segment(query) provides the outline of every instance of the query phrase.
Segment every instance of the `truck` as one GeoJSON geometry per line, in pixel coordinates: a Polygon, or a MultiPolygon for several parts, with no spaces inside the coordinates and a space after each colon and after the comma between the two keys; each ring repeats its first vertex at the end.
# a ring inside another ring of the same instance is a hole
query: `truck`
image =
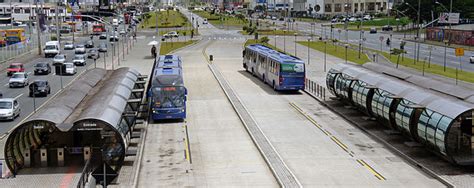
{"type": "Polygon", "coordinates": [[[50,41],[46,42],[45,46],[43,50],[44,50],[45,57],[53,57],[60,53],[60,45],[59,41],[50,41]]]}
{"type": "Polygon", "coordinates": [[[99,35],[104,32],[106,32],[105,25],[103,24],[94,24],[92,27],[92,31],[94,35],[99,35]]]}

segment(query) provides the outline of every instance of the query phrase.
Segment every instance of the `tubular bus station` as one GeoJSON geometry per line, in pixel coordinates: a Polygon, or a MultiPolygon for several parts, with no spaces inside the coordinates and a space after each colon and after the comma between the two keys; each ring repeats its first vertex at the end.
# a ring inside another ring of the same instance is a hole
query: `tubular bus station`
{"type": "Polygon", "coordinates": [[[344,64],[338,64],[327,73],[326,84],[330,92],[341,100],[355,106],[369,116],[375,118],[380,122],[394,130],[401,132],[413,140],[423,144],[430,150],[453,163],[461,165],[474,165],[474,123],[473,119],[474,113],[474,94],[472,90],[468,90],[427,78],[386,69],[373,63],[365,64],[377,73],[361,66],[344,64]]]}
{"type": "Polygon", "coordinates": [[[144,77],[135,70],[128,68],[120,68],[113,71],[95,68],[88,71],[64,90],[54,99],[12,131],[8,136],[5,147],[5,160],[9,169],[15,174],[26,168],[49,167],[57,167],[73,165],[91,165],[92,170],[105,162],[117,173],[121,168],[130,139],[131,132],[134,127],[142,101],[144,89],[144,77]]]}

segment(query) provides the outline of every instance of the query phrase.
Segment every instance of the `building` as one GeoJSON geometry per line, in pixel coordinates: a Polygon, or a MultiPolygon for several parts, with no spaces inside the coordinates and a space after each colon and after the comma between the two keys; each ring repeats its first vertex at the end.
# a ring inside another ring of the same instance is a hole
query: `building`
{"type": "Polygon", "coordinates": [[[387,13],[387,7],[391,7],[393,0],[325,0],[324,9],[324,13],[328,15],[340,15],[347,14],[351,15],[356,14],[364,14],[383,13],[387,13]]]}

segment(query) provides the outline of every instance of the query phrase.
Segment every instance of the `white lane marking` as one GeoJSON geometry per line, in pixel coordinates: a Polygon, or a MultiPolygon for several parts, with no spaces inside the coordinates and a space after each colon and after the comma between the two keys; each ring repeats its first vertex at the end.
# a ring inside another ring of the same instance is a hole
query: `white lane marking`
{"type": "Polygon", "coordinates": [[[18,99],[19,97],[23,96],[23,93],[21,93],[21,94],[15,97],[14,99],[18,99]]]}

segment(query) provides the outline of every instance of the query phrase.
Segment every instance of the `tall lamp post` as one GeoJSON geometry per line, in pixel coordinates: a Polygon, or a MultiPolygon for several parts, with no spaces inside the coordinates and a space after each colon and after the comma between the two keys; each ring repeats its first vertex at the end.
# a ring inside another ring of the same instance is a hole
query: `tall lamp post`
{"type": "Polygon", "coordinates": [[[308,65],[310,64],[310,48],[309,50],[311,39],[312,41],[311,37],[308,37],[307,51],[308,65]]]}
{"type": "Polygon", "coordinates": [[[294,41],[295,52],[295,56],[297,56],[297,42],[296,44],[297,40],[297,33],[294,33],[295,40],[294,41]]]}
{"type": "MultiPolygon", "coordinates": [[[[444,50],[444,58],[443,69],[445,73],[446,71],[446,62],[447,50],[447,46],[450,41],[449,42],[450,36],[446,41],[446,32],[444,28],[443,32],[443,36],[444,50]]],[[[436,1],[435,4],[437,4],[441,6],[445,11],[449,11],[450,14],[452,10],[452,0],[450,2],[450,7],[451,9],[449,10],[442,4],[440,2],[436,1]]],[[[451,31],[451,23],[449,23],[449,28],[451,31]]]]}

